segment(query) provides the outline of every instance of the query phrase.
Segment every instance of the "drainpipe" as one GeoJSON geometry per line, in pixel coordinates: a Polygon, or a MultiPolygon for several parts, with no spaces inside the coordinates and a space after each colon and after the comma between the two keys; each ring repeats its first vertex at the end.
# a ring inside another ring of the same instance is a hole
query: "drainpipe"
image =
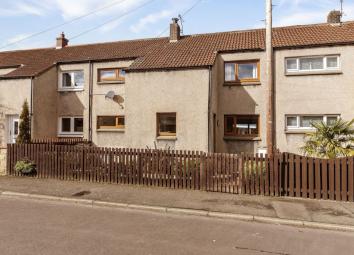
{"type": "Polygon", "coordinates": [[[92,142],[92,112],[93,94],[93,65],[91,61],[89,61],[89,136],[88,138],[89,142],[92,142]]]}
{"type": "Polygon", "coordinates": [[[211,123],[211,107],[212,89],[212,66],[209,66],[208,71],[209,69],[209,77],[208,94],[208,152],[211,152],[211,143],[210,139],[211,123]]]}
{"type": "Polygon", "coordinates": [[[33,82],[34,78],[32,75],[31,79],[30,90],[31,88],[30,95],[30,125],[31,123],[30,128],[30,134],[32,140],[33,138],[33,133],[32,135],[33,125],[33,120],[32,122],[33,118],[33,82]]]}

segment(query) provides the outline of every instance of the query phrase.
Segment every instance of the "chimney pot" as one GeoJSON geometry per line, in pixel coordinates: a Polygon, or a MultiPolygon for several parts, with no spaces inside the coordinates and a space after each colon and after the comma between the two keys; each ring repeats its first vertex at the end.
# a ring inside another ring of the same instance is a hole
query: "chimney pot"
{"type": "Polygon", "coordinates": [[[334,24],[340,24],[341,22],[342,15],[341,11],[336,10],[332,10],[331,13],[330,11],[327,17],[327,23],[334,24]]]}
{"type": "Polygon", "coordinates": [[[65,35],[63,31],[59,36],[60,37],[56,38],[56,49],[61,49],[68,45],[69,40],[66,37],[65,39],[65,35]]]}
{"type": "Polygon", "coordinates": [[[170,42],[178,42],[176,41],[180,40],[181,34],[180,36],[181,32],[180,27],[178,23],[179,19],[177,18],[172,18],[172,23],[170,25],[170,42]]]}

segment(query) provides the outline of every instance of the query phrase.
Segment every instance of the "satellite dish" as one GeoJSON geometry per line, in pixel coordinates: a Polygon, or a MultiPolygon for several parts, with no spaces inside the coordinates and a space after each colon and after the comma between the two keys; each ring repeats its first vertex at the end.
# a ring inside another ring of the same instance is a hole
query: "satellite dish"
{"type": "Polygon", "coordinates": [[[115,92],[114,91],[110,91],[106,93],[105,98],[105,99],[109,98],[108,99],[114,100],[113,99],[115,96],[115,92]]]}

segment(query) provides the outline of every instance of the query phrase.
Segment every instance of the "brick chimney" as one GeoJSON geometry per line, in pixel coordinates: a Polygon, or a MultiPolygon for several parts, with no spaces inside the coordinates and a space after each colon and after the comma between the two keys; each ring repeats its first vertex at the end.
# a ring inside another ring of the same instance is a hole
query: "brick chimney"
{"type": "Polygon", "coordinates": [[[65,39],[65,35],[63,31],[59,36],[60,37],[56,38],[56,49],[61,49],[68,45],[69,40],[66,37],[65,39]]]}
{"type": "Polygon", "coordinates": [[[179,19],[177,18],[172,18],[172,23],[170,25],[170,42],[178,42],[176,41],[180,40],[180,35],[181,31],[180,27],[178,23],[179,19]]]}
{"type": "Polygon", "coordinates": [[[341,23],[342,13],[340,11],[336,10],[333,10],[328,14],[327,19],[327,23],[334,24],[339,24],[341,23]]]}

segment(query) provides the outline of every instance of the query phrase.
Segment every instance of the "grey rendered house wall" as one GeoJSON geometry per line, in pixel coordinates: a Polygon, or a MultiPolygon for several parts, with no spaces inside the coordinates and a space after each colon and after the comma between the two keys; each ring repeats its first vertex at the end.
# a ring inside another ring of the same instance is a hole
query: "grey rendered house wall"
{"type": "Polygon", "coordinates": [[[304,143],[304,132],[287,132],[285,124],[285,116],[291,114],[338,114],[346,120],[354,119],[354,63],[353,59],[354,53],[354,46],[337,46],[335,47],[328,47],[301,49],[285,50],[279,50],[275,51],[275,85],[276,89],[275,93],[276,129],[276,144],[281,151],[297,153],[301,153],[300,148],[304,143]],[[337,74],[315,74],[296,76],[285,75],[285,58],[292,57],[322,55],[328,54],[340,54],[341,73],[337,74]]]}

